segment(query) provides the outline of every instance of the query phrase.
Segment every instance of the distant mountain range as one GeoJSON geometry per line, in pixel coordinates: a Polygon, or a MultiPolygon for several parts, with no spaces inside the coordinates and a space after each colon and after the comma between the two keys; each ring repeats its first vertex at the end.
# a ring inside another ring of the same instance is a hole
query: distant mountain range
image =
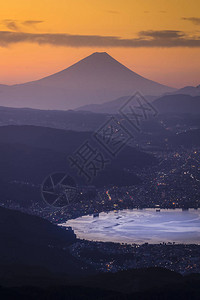
{"type": "Polygon", "coordinates": [[[105,113],[112,114],[117,114],[122,106],[128,99],[130,97],[126,96],[122,96],[124,97],[121,97],[111,101],[105,102],[101,104],[92,104],[79,107],[77,110],[78,111],[84,112],[84,111],[96,113],[100,113],[107,114],[105,113]]]}
{"type": "Polygon", "coordinates": [[[78,107],[90,104],[100,104],[106,101],[110,101],[123,96],[131,94],[136,91],[139,91],[145,95],[152,95],[156,96],[175,91],[175,89],[169,87],[150,80],[143,77],[134,72],[123,65],[106,53],[94,53],[68,68],[62,71],[39,80],[17,85],[8,86],[4,85],[0,85],[0,105],[12,107],[24,107],[44,109],[56,109],[65,110],[78,108],[78,107]]]}
{"type": "Polygon", "coordinates": [[[61,129],[85,132],[88,131],[95,131],[107,121],[108,116],[103,114],[96,114],[91,112],[83,111],[76,111],[70,110],[66,111],[56,110],[45,110],[18,108],[0,107],[0,126],[11,125],[32,125],[36,126],[49,127],[61,129]]]}
{"type": "Polygon", "coordinates": [[[167,95],[155,100],[153,104],[157,109],[159,113],[188,114],[200,114],[200,96],[193,97],[189,95],[177,94],[179,95],[167,95]]]}
{"type": "MultiPolygon", "coordinates": [[[[157,97],[145,97],[145,99],[155,107],[158,111],[158,113],[172,113],[181,114],[185,113],[198,114],[200,113],[200,96],[196,96],[194,97],[187,94],[173,94],[171,95],[165,95],[161,97],[155,98],[157,97]]],[[[101,104],[95,104],[89,105],[82,107],[79,108],[80,111],[86,111],[96,113],[106,113],[115,114],[119,113],[120,109],[123,105],[131,97],[125,96],[127,97],[121,97],[115,100],[111,101],[101,104]]]]}
{"type": "Polygon", "coordinates": [[[174,91],[173,94],[183,94],[193,96],[200,96],[200,85],[199,85],[195,87],[193,86],[187,86],[177,90],[178,91],[174,91]]]}

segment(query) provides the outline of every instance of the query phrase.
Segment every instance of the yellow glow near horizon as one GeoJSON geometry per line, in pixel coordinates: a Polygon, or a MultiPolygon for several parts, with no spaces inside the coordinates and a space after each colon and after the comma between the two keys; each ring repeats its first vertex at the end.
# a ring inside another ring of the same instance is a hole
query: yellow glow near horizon
{"type": "MultiPolygon", "coordinates": [[[[77,0],[73,1],[65,0],[28,0],[9,0],[1,3],[0,18],[0,31],[14,31],[36,33],[65,33],[79,35],[89,35],[116,36],[129,39],[137,37],[137,33],[141,31],[159,30],[176,30],[185,32],[189,34],[200,36],[200,24],[196,25],[192,22],[181,19],[184,18],[200,18],[200,0],[191,0],[190,2],[186,0],[128,0],[124,1],[120,0],[77,0]],[[44,22],[28,26],[23,23],[27,20],[43,21],[44,22]],[[16,29],[8,28],[8,19],[17,25],[16,29]]],[[[0,83],[8,84],[17,83],[38,79],[67,67],[82,58],[96,51],[105,51],[138,73],[149,78],[172,86],[195,85],[199,84],[200,78],[200,62],[199,58],[200,48],[112,48],[83,47],[77,48],[46,45],[40,45],[28,43],[19,43],[0,48],[0,83]]]]}

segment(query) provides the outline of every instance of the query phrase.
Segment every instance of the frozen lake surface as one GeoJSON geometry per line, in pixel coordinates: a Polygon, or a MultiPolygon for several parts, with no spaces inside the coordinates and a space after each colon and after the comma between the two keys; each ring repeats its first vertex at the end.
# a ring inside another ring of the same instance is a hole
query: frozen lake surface
{"type": "Polygon", "coordinates": [[[180,209],[163,209],[159,212],[154,209],[148,209],[138,210],[135,209],[131,210],[124,210],[116,212],[100,213],[98,217],[88,216],[84,216],[76,219],[70,220],[61,225],[64,226],[71,226],[78,238],[89,240],[107,242],[132,243],[140,244],[145,242],[152,243],[172,242],[190,244],[200,244],[200,210],[196,210],[192,209],[184,211],[180,209]]]}

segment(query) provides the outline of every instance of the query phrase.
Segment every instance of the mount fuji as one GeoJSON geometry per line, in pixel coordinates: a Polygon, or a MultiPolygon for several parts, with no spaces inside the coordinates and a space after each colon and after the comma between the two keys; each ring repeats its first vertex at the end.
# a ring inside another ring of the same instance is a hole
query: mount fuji
{"type": "Polygon", "coordinates": [[[81,106],[92,104],[101,104],[123,96],[129,95],[137,91],[138,91],[145,95],[159,96],[165,93],[169,93],[174,91],[174,89],[150,80],[143,77],[124,66],[108,54],[104,52],[97,52],[85,58],[64,70],[36,81],[11,86],[5,85],[0,85],[0,105],[10,107],[25,107],[41,109],[66,110],[71,109],[75,109],[81,106]]]}

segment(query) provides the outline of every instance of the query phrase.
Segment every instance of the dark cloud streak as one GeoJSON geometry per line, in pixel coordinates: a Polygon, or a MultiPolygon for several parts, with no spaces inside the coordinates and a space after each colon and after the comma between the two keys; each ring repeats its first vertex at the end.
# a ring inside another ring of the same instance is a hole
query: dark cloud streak
{"type": "Polygon", "coordinates": [[[189,18],[183,17],[182,20],[190,21],[191,22],[196,25],[200,25],[200,18],[194,17],[187,17],[189,18]]]}
{"type": "Polygon", "coordinates": [[[5,19],[5,21],[4,19],[2,23],[7,27],[7,28],[11,30],[18,31],[19,29],[19,28],[16,21],[14,20],[9,19],[5,19]]]}
{"type": "Polygon", "coordinates": [[[25,26],[34,26],[38,24],[45,22],[41,20],[27,20],[21,23],[25,26]]]}
{"type": "Polygon", "coordinates": [[[168,39],[179,38],[185,36],[185,33],[181,31],[172,30],[168,30],[156,31],[150,30],[148,31],[141,31],[139,32],[139,36],[146,37],[151,37],[157,39],[161,39],[163,38],[168,39]]]}
{"type": "Polygon", "coordinates": [[[9,45],[26,42],[41,45],[63,46],[68,47],[108,47],[124,47],[128,48],[149,47],[159,47],[163,48],[182,47],[200,47],[200,37],[196,38],[187,36],[184,32],[176,31],[165,30],[163,31],[145,31],[139,32],[137,38],[129,39],[125,39],[115,36],[84,35],[77,35],[44,33],[32,33],[18,32],[0,31],[0,47],[8,47],[9,45]]]}
{"type": "Polygon", "coordinates": [[[21,25],[30,27],[34,27],[35,28],[37,24],[43,23],[45,21],[39,20],[28,20],[22,21],[10,19],[5,19],[0,22],[0,23],[4,25],[5,26],[10,30],[20,32],[20,29],[21,25]]]}
{"type": "Polygon", "coordinates": [[[106,10],[107,13],[114,14],[119,14],[121,12],[114,10],[106,10]]]}

